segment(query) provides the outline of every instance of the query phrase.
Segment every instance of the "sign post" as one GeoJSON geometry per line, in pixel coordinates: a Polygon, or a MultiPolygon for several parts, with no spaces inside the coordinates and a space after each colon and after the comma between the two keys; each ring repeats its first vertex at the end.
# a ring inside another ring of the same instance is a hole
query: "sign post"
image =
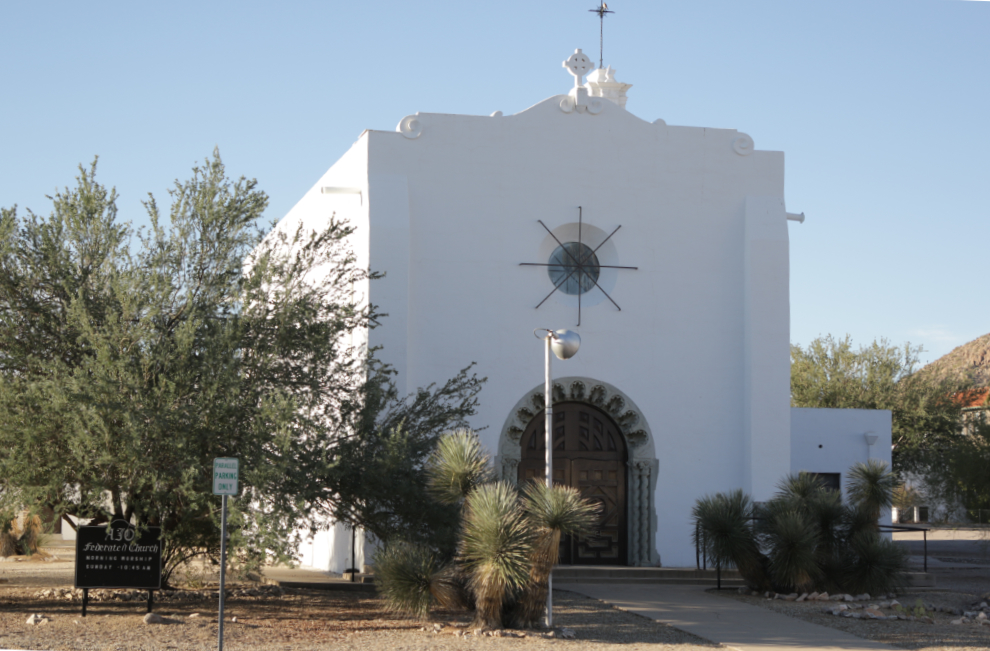
{"type": "Polygon", "coordinates": [[[153,590],[161,590],[161,570],[162,548],[161,527],[146,527],[139,529],[124,520],[115,520],[107,525],[77,527],[74,587],[83,589],[82,616],[86,617],[90,589],[148,589],[148,613],[153,609],[153,590]]]}
{"type": "Polygon", "coordinates": [[[223,651],[224,610],[226,551],[226,537],[227,499],[229,495],[237,495],[238,491],[239,467],[239,460],[235,458],[215,458],[213,465],[213,494],[222,496],[221,533],[221,558],[220,571],[218,633],[218,651],[223,651]]]}

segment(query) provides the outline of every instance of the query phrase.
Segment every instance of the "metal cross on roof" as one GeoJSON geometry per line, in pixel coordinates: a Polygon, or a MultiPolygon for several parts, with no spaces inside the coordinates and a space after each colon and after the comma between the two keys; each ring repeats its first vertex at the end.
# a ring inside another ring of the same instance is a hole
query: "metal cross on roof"
{"type": "Polygon", "coordinates": [[[541,219],[537,221],[557,243],[562,253],[559,260],[546,263],[520,263],[520,266],[552,267],[560,270],[563,279],[556,282],[553,290],[536,306],[537,310],[559,289],[565,285],[576,273],[578,286],[578,318],[577,325],[581,326],[581,305],[582,287],[595,285],[620,312],[621,308],[601,286],[598,282],[599,268],[638,270],[637,266],[599,265],[596,255],[604,244],[609,241],[622,226],[618,226],[593,250],[583,244],[583,208],[579,206],[578,245],[575,252],[559,240],[541,219]]]}
{"type": "Polygon", "coordinates": [[[608,10],[607,3],[602,1],[599,7],[588,11],[598,14],[600,21],[600,59],[599,68],[603,68],[603,31],[604,17],[608,14],[613,14],[616,12],[608,10]]]}

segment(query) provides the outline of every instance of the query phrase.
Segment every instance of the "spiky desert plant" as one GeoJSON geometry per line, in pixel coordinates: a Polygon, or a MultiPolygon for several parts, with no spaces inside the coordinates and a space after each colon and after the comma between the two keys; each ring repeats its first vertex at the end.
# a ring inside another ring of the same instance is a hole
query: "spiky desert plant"
{"type": "Polygon", "coordinates": [[[801,471],[797,474],[788,474],[778,485],[778,496],[794,498],[802,502],[806,502],[812,499],[824,490],[824,485],[820,477],[810,473],[801,471]]]}
{"type": "Polygon", "coordinates": [[[436,449],[429,459],[427,467],[427,475],[431,492],[438,501],[449,504],[459,504],[477,487],[494,479],[491,467],[490,457],[481,444],[477,435],[469,429],[460,429],[444,434],[439,440],[436,449]]]}
{"type": "Polygon", "coordinates": [[[893,494],[899,483],[896,476],[889,469],[887,463],[871,458],[867,463],[858,462],[848,472],[847,493],[850,501],[854,507],[860,508],[870,514],[875,522],[879,519],[882,510],[893,505],[893,494]]]}
{"type": "Polygon", "coordinates": [[[692,512],[697,525],[693,535],[696,545],[704,548],[711,559],[723,567],[735,565],[742,577],[752,589],[763,590],[769,587],[764,558],[760,551],[752,526],[753,505],[749,497],[740,489],[731,492],[705,496],[697,501],[692,512]]]}
{"type": "Polygon", "coordinates": [[[883,594],[893,592],[902,589],[906,582],[906,551],[891,541],[873,532],[854,536],[848,543],[844,557],[843,587],[848,591],[858,593],[883,594]]]}
{"type": "Polygon", "coordinates": [[[546,487],[546,482],[535,480],[526,484],[523,489],[523,509],[534,531],[535,537],[530,558],[529,581],[519,598],[518,611],[519,624],[529,627],[537,626],[544,612],[549,588],[549,579],[553,568],[559,560],[559,547],[562,536],[579,536],[588,533],[599,518],[599,509],[596,504],[582,497],[576,488],[565,486],[546,487]]]}
{"type": "Polygon", "coordinates": [[[460,560],[468,576],[468,587],[475,597],[477,625],[483,628],[502,628],[502,608],[511,593],[523,587],[528,582],[530,558],[534,537],[534,532],[521,507],[516,489],[502,481],[478,486],[469,493],[465,502],[460,560]]]}
{"type": "Polygon", "coordinates": [[[382,595],[389,610],[416,616],[422,619],[427,618],[431,607],[435,605],[450,607],[458,603],[456,586],[448,569],[439,567],[437,555],[424,546],[400,542],[386,545],[375,554],[374,563],[378,591],[382,595]]]}
{"type": "Polygon", "coordinates": [[[799,591],[812,588],[820,576],[817,552],[818,532],[814,524],[806,514],[792,507],[791,500],[783,499],[778,502],[771,501],[768,505],[767,513],[759,528],[761,532],[761,540],[768,551],[769,562],[768,567],[773,584],[778,591],[795,589],[799,591]]]}
{"type": "Polygon", "coordinates": [[[817,533],[816,559],[819,569],[819,586],[829,590],[837,589],[837,581],[832,578],[841,575],[842,561],[840,553],[845,540],[848,508],[842,501],[841,492],[824,489],[807,501],[807,514],[817,533]]]}

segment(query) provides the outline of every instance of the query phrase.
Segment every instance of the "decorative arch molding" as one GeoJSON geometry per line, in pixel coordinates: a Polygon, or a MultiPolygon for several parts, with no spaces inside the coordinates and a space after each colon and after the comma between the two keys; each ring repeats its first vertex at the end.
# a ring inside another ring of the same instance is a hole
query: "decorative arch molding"
{"type": "MultiPolygon", "coordinates": [[[[660,560],[656,550],[657,511],[655,505],[655,494],[659,462],[656,455],[655,442],[648,422],[634,401],[616,387],[606,382],[584,377],[573,376],[554,379],[552,402],[580,402],[594,406],[608,414],[619,427],[628,448],[628,489],[627,493],[628,553],[629,564],[637,566],[660,566],[660,560]]],[[[516,484],[518,477],[518,466],[522,457],[521,437],[530,421],[544,411],[544,385],[540,383],[522,397],[511,410],[502,427],[495,464],[503,480],[516,484]]]]}

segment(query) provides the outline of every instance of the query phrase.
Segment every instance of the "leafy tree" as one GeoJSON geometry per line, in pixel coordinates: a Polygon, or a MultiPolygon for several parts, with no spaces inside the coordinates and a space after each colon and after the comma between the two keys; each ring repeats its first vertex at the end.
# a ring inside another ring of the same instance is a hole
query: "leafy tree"
{"type": "MultiPolygon", "coordinates": [[[[986,472],[990,464],[990,425],[984,413],[976,413],[968,424],[966,434],[958,439],[954,445],[928,456],[920,472],[925,479],[924,492],[929,504],[940,504],[952,508],[958,505],[972,521],[985,522],[987,518],[977,512],[990,509],[990,473],[986,472]]],[[[912,506],[921,503],[920,496],[914,495],[911,503],[904,506],[912,506]]]]}
{"type": "Polygon", "coordinates": [[[55,193],[51,215],[18,217],[16,207],[0,212],[0,505],[21,504],[100,522],[118,519],[164,528],[166,579],[179,563],[196,554],[213,554],[219,549],[218,500],[211,493],[211,459],[228,455],[241,459],[242,499],[231,500],[231,544],[245,563],[291,556],[295,549],[294,529],[321,526],[327,513],[363,523],[380,511],[393,512],[372,529],[385,538],[391,528],[411,527],[408,520],[376,502],[396,475],[378,474],[352,486],[355,466],[372,460],[406,474],[411,485],[438,432],[472,414],[481,380],[465,371],[440,388],[430,387],[405,400],[396,395],[389,368],[369,357],[373,352],[349,346],[351,332],[376,326],[380,315],[351,290],[378,276],[357,266],[346,241],[353,228],[332,217],[322,230],[260,229],[256,226],[269,200],[252,179],[229,180],[217,153],[172,189],[168,226],[153,196],[146,201],[151,228],[136,234],[117,220],[116,194],[95,181],[96,165],[80,169],[77,187],[55,193]]]}
{"type": "Polygon", "coordinates": [[[939,376],[918,370],[919,355],[924,348],[906,343],[903,347],[893,346],[884,338],[855,350],[849,336],[839,340],[828,335],[813,340],[805,349],[798,345],[791,345],[791,394],[793,407],[883,409],[892,411],[892,440],[894,465],[900,470],[914,468],[923,463],[926,454],[955,445],[960,433],[962,403],[955,397],[970,387],[966,380],[954,377],[939,376]]]}

